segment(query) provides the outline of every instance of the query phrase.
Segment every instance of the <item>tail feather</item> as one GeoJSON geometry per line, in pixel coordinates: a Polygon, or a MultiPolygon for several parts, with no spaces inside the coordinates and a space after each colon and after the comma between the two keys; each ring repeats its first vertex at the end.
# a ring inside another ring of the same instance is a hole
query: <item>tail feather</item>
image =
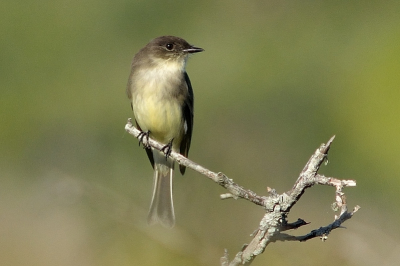
{"type": "Polygon", "coordinates": [[[154,161],[154,175],[153,194],[150,209],[148,216],[148,222],[150,225],[159,222],[164,226],[169,228],[173,227],[175,223],[175,219],[173,203],[172,192],[172,179],[173,173],[174,163],[171,159],[167,159],[164,155],[157,151],[153,151],[154,161]]]}

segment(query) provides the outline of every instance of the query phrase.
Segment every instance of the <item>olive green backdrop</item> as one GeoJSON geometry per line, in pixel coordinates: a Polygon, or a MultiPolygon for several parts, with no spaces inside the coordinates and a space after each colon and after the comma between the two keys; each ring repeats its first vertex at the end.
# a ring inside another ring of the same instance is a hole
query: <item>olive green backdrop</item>
{"type": "MultiPolygon", "coordinates": [[[[125,88],[133,55],[152,38],[162,35],[177,35],[206,50],[191,57],[187,67],[195,93],[195,123],[190,158],[212,170],[223,172],[243,186],[265,196],[267,187],[273,187],[280,193],[289,190],[309,157],[321,143],[336,135],[327,165],[319,173],[340,178],[357,180],[357,188],[345,188],[350,208],[358,204],[362,207],[355,217],[343,225],[348,229],[335,230],[324,244],[317,239],[302,243],[274,243],[252,265],[397,265],[400,258],[399,224],[400,96],[400,1],[267,1],[263,0],[179,1],[86,0],[82,1],[25,1],[2,1],[0,8],[0,254],[2,265],[78,266],[139,265],[218,265],[225,248],[233,256],[250,237],[263,215],[262,209],[243,200],[220,200],[219,195],[225,190],[189,169],[184,177],[175,173],[174,194],[177,222],[174,230],[147,226],[146,218],[151,196],[152,170],[138,141],[124,131],[125,122],[132,115],[125,88]]],[[[309,190],[288,216],[293,221],[300,217],[312,223],[292,233],[302,234],[332,221],[334,214],[330,208],[335,191],[328,187],[315,187],[309,190]]]]}

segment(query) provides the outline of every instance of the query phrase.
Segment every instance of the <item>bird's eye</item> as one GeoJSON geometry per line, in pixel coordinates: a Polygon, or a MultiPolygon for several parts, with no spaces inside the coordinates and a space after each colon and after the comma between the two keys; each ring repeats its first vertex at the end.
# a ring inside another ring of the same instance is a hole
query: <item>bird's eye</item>
{"type": "Polygon", "coordinates": [[[167,42],[166,47],[168,50],[172,50],[174,46],[172,43],[168,43],[167,42]]]}

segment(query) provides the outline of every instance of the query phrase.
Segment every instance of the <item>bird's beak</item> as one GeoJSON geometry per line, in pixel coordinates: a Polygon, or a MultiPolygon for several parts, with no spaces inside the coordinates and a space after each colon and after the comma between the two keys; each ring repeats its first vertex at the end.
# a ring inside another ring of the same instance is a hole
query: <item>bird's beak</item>
{"type": "Polygon", "coordinates": [[[185,49],[182,51],[189,53],[196,53],[204,51],[204,49],[197,47],[193,46],[187,49],[185,49]]]}

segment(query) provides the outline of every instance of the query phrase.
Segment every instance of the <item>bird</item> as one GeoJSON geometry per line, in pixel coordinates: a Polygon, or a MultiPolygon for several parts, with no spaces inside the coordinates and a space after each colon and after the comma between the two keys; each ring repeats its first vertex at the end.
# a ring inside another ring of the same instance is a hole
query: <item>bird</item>
{"type": "MultiPolygon", "coordinates": [[[[204,49],[191,45],[183,39],[175,36],[161,36],[152,40],[136,53],[132,61],[130,74],[126,90],[128,98],[130,99],[136,125],[142,133],[138,143],[143,142],[143,137],[151,138],[165,145],[161,152],[149,146],[144,145],[147,155],[154,170],[153,179],[153,192],[147,221],[150,225],[158,223],[167,228],[173,227],[175,223],[175,217],[172,190],[172,183],[174,167],[174,161],[168,156],[171,151],[178,152],[184,156],[188,157],[192,137],[193,127],[194,96],[190,80],[185,68],[189,55],[204,51],[204,49]]],[[[179,165],[182,176],[185,172],[185,166],[179,165]]]]}

